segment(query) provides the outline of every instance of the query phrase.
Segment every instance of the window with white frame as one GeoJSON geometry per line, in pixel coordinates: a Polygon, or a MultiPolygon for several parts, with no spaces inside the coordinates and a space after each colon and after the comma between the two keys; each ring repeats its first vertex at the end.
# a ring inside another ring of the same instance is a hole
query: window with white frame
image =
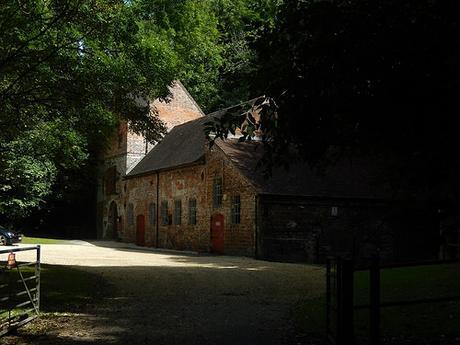
{"type": "Polygon", "coordinates": [[[233,195],[231,199],[231,218],[232,224],[240,224],[241,218],[241,200],[240,195],[233,195]]]}

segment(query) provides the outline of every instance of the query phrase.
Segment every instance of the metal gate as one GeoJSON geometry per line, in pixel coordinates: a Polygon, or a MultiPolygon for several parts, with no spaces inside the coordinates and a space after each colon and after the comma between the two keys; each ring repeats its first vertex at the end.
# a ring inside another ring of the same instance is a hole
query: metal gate
{"type": "Polygon", "coordinates": [[[427,298],[390,301],[381,301],[381,286],[380,282],[382,269],[401,268],[432,265],[451,264],[459,264],[460,260],[445,260],[410,262],[402,263],[386,264],[382,265],[378,256],[374,256],[369,259],[369,265],[363,266],[354,266],[351,260],[338,257],[328,257],[326,275],[326,329],[329,341],[334,345],[346,345],[353,344],[354,338],[354,329],[353,318],[355,310],[369,310],[368,322],[369,328],[369,332],[368,343],[372,345],[379,345],[381,342],[381,333],[380,316],[381,308],[414,305],[428,303],[449,302],[460,301],[460,295],[456,295],[436,298],[431,296],[427,298]],[[360,305],[355,305],[353,299],[354,291],[353,293],[354,272],[359,271],[369,271],[369,303],[360,305]]]}
{"type": "Polygon", "coordinates": [[[1,336],[33,320],[39,315],[40,301],[40,246],[16,248],[0,250],[0,333],[1,336]],[[8,257],[5,262],[4,257],[8,257]]]}
{"type": "Polygon", "coordinates": [[[351,260],[338,257],[330,257],[327,259],[326,282],[326,330],[328,338],[331,344],[338,345],[353,344],[353,264],[351,260]]]}

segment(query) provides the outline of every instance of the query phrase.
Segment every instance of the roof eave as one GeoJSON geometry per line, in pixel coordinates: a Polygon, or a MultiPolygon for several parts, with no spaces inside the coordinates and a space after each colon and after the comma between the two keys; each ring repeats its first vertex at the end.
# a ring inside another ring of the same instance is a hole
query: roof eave
{"type": "Polygon", "coordinates": [[[179,165],[168,167],[158,169],[150,170],[148,171],[135,174],[129,174],[124,176],[123,179],[126,180],[141,177],[147,176],[166,171],[168,171],[189,167],[199,165],[201,165],[205,163],[205,157],[203,154],[201,157],[196,160],[192,162],[186,163],[179,165]]]}

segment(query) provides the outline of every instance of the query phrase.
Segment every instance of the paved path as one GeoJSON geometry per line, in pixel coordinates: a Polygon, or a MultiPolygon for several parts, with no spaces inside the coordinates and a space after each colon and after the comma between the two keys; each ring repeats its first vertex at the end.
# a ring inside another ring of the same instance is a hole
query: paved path
{"type": "MultiPolygon", "coordinates": [[[[81,269],[100,274],[114,286],[114,296],[87,314],[81,316],[81,332],[69,334],[57,331],[56,339],[66,337],[65,344],[99,344],[103,343],[124,344],[224,344],[240,345],[267,344],[298,344],[292,312],[305,297],[318,295],[324,288],[323,271],[317,267],[297,264],[274,263],[238,257],[218,256],[203,256],[187,253],[147,250],[130,245],[108,242],[86,242],[81,241],[70,244],[42,245],[42,263],[77,266],[81,269]]],[[[25,254],[17,254],[25,260],[25,254]]]]}

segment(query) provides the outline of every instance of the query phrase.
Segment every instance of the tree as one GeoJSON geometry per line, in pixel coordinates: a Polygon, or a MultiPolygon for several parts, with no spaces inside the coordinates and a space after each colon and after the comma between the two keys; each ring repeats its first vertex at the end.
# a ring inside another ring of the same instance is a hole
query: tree
{"type": "Polygon", "coordinates": [[[282,1],[268,0],[212,0],[212,6],[218,19],[219,41],[222,47],[222,65],[219,71],[219,77],[217,85],[219,91],[212,104],[214,110],[229,107],[260,95],[254,92],[251,88],[252,79],[258,68],[258,52],[255,45],[265,30],[274,29],[276,13],[282,1]]]}
{"type": "Polygon", "coordinates": [[[142,100],[167,96],[167,87],[178,73],[178,61],[167,43],[156,37],[144,37],[132,7],[123,1],[94,0],[90,1],[71,0],[31,1],[7,0],[1,4],[0,19],[0,141],[0,212],[3,218],[14,219],[25,215],[42,204],[44,199],[52,194],[57,195],[62,194],[81,183],[88,183],[92,165],[87,162],[90,156],[104,145],[106,138],[120,117],[129,120],[133,129],[138,132],[147,133],[150,140],[158,140],[164,131],[163,125],[142,100]],[[79,181],[71,180],[76,176],[82,176],[79,181]]]}
{"type": "Polygon", "coordinates": [[[182,0],[178,1],[164,0],[140,0],[133,3],[141,20],[145,35],[156,37],[162,37],[164,42],[168,42],[178,58],[180,70],[178,76],[204,110],[209,112],[247,100],[250,96],[249,86],[252,74],[257,68],[257,52],[251,47],[264,28],[273,26],[276,9],[279,5],[279,1],[265,0],[182,0]]]}
{"type": "MultiPolygon", "coordinates": [[[[401,195],[420,201],[439,204],[459,201],[460,158],[456,153],[458,130],[455,112],[460,86],[460,25],[457,1],[342,0],[326,1],[286,0],[280,9],[274,28],[265,32],[257,44],[260,67],[253,77],[252,90],[271,97],[263,104],[261,126],[264,130],[266,142],[270,154],[282,162],[289,148],[294,146],[301,157],[313,164],[331,162],[331,155],[362,155],[379,160],[382,168],[382,183],[390,183],[401,195]]],[[[235,118],[236,124],[242,124],[240,118],[235,118]]]]}
{"type": "Polygon", "coordinates": [[[119,119],[128,120],[132,129],[147,136],[152,143],[160,139],[165,129],[154,113],[150,113],[146,100],[167,97],[169,84],[175,79],[181,79],[201,105],[208,111],[247,99],[249,92],[249,74],[254,70],[256,55],[251,45],[263,27],[272,25],[277,2],[267,0],[247,1],[207,0],[147,1],[73,0],[29,1],[7,0],[1,4],[0,23],[0,129],[0,210],[1,218],[21,218],[53,199],[81,203],[82,191],[92,190],[86,185],[94,183],[96,157],[119,119]]]}

